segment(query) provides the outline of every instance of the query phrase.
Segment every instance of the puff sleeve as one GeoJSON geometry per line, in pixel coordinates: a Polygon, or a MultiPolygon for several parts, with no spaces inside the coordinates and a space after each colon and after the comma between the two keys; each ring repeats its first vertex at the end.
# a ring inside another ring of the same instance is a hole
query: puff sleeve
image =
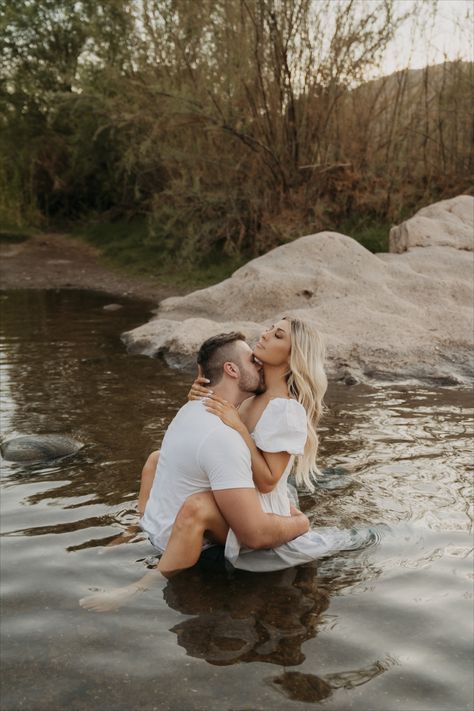
{"type": "Polygon", "coordinates": [[[304,407],[294,399],[276,398],[269,402],[256,426],[252,435],[257,447],[264,452],[287,452],[292,455],[299,455],[303,454],[307,436],[307,419],[304,407]]]}

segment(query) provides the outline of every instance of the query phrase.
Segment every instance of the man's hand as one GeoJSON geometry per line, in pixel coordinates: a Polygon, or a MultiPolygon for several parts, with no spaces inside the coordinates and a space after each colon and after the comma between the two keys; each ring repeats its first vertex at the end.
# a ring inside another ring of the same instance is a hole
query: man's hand
{"type": "Polygon", "coordinates": [[[298,519],[303,530],[296,535],[302,535],[308,532],[310,528],[310,522],[306,515],[295,507],[291,505],[290,508],[290,513],[292,518],[296,518],[298,519]]]}
{"type": "Polygon", "coordinates": [[[301,522],[301,526],[305,529],[299,535],[303,535],[310,530],[310,522],[306,515],[294,506],[295,505],[290,504],[290,515],[293,517],[300,517],[299,520],[301,522]]]}

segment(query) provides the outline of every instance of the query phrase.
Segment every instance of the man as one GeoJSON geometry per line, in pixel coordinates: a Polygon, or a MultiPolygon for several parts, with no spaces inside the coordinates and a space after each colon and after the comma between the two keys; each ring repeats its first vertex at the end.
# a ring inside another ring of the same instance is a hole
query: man
{"type": "MultiPolygon", "coordinates": [[[[195,563],[199,553],[204,530],[223,531],[222,539],[228,526],[232,528],[240,542],[250,548],[273,548],[292,539],[308,530],[308,521],[302,513],[291,517],[283,517],[263,512],[252,478],[250,451],[241,436],[217,417],[207,411],[202,401],[191,401],[182,407],[168,428],[163,441],[157,471],[142,521],[142,527],[148,534],[154,546],[163,551],[167,548],[173,526],[180,528],[181,536],[175,542],[174,537],[159,567],[164,574],[170,574],[195,563]],[[210,520],[205,520],[205,498],[192,495],[211,490],[221,515],[210,520]],[[196,526],[202,529],[196,534],[196,526]]],[[[263,391],[262,371],[241,333],[228,333],[210,338],[202,345],[198,354],[198,363],[214,392],[236,407],[249,396],[263,391]]],[[[219,550],[204,550],[200,560],[212,560],[223,565],[223,548],[219,550]]]]}
{"type": "MultiPolygon", "coordinates": [[[[118,608],[134,595],[145,590],[199,560],[206,567],[224,569],[224,546],[201,548],[204,531],[208,529],[215,533],[221,525],[223,540],[228,527],[232,528],[240,542],[248,548],[274,548],[305,533],[309,527],[308,519],[301,512],[289,517],[263,513],[252,477],[250,452],[240,434],[207,411],[202,401],[190,401],[181,408],[169,426],[163,440],[157,469],[141,523],[156,548],[165,552],[157,570],[149,571],[139,582],[109,592],[92,595],[80,600],[81,606],[89,610],[106,611],[118,608]],[[218,507],[217,520],[208,521],[202,500],[211,490],[218,507]],[[168,544],[173,527],[178,527],[180,535],[176,544],[168,544]],[[201,535],[196,536],[196,526],[201,527],[201,535]]],[[[210,338],[202,345],[198,354],[198,363],[214,392],[236,407],[249,396],[263,390],[261,369],[241,333],[229,333],[210,338]]]]}

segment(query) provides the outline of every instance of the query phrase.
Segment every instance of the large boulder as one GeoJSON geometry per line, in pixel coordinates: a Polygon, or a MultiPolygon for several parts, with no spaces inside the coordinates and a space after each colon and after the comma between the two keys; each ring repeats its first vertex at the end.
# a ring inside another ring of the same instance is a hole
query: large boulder
{"type": "MultiPolygon", "coordinates": [[[[183,296],[163,300],[153,321],[123,335],[124,340],[130,350],[154,356],[162,354],[171,365],[190,365],[195,362],[195,353],[203,339],[220,332],[241,329],[253,342],[263,326],[285,314],[302,317],[310,321],[325,334],[328,347],[329,376],[352,381],[369,377],[381,379],[410,378],[438,380],[448,383],[461,382],[474,374],[472,350],[474,329],[472,303],[473,253],[465,248],[467,234],[463,230],[458,244],[453,228],[450,245],[442,245],[436,238],[432,245],[409,247],[403,254],[372,254],[350,237],[331,231],[302,237],[251,261],[221,283],[183,296]]],[[[460,202],[464,226],[468,224],[469,205],[473,208],[474,198],[463,196],[440,204],[460,202]]],[[[446,210],[433,205],[431,214],[445,215],[446,210]]]]}
{"type": "Polygon", "coordinates": [[[392,228],[389,237],[389,246],[390,252],[401,253],[415,247],[438,246],[446,246],[473,251],[474,198],[467,195],[462,195],[455,198],[439,202],[425,207],[420,210],[411,218],[392,228]]]}

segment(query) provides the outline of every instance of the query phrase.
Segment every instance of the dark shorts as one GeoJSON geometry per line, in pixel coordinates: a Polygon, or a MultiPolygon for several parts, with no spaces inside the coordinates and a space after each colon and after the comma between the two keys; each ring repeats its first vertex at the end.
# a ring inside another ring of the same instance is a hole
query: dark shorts
{"type": "Polygon", "coordinates": [[[233,568],[226,560],[224,554],[224,546],[218,545],[214,545],[202,551],[199,559],[196,565],[200,570],[207,572],[225,572],[233,568]]]}

